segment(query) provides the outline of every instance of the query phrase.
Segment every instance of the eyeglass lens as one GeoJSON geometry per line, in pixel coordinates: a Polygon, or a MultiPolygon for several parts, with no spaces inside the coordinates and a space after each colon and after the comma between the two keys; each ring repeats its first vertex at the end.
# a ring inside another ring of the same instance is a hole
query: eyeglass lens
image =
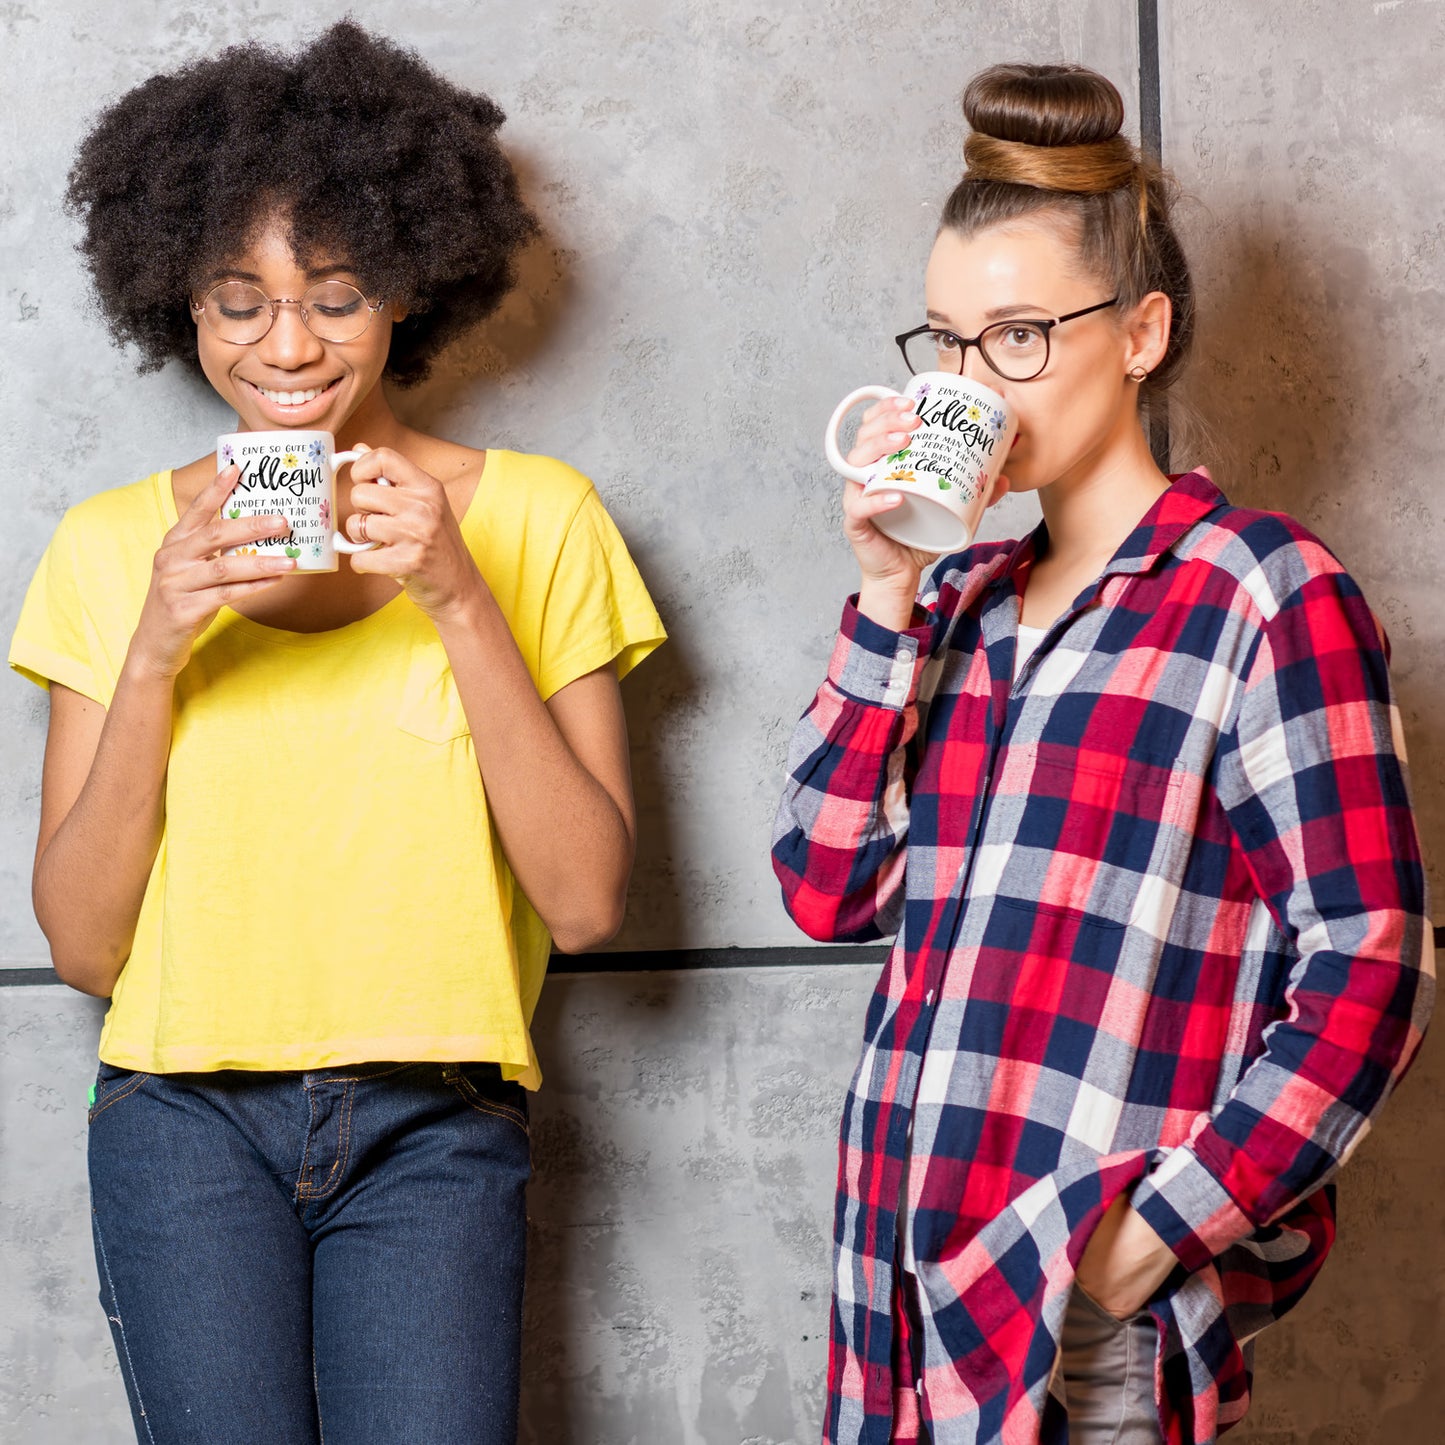
{"type": "MultiPolygon", "coordinates": [[[[978,345],[989,365],[1004,378],[1019,381],[1032,379],[1042,371],[1047,361],[1049,349],[1047,329],[1022,321],[1007,321],[986,329],[979,338],[978,345]]],[[[927,331],[911,337],[904,348],[908,365],[915,373],[930,370],[957,373],[961,371],[964,352],[956,337],[946,331],[927,331]]]]}
{"type": "MultiPolygon", "coordinates": [[[[273,303],[263,290],[247,282],[225,282],[208,292],[202,304],[202,315],[209,329],[224,340],[242,345],[264,338],[273,323],[273,303]]],[[[320,339],[336,342],[352,340],[361,335],[371,323],[373,313],[363,293],[350,283],[328,279],[308,288],[298,303],[303,324],[320,339]]]]}

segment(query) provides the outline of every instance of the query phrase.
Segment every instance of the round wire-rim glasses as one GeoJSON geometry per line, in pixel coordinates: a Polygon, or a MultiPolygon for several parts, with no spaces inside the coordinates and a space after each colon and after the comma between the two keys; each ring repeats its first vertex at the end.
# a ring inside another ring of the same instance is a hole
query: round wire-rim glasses
{"type": "Polygon", "coordinates": [[[191,301],[191,309],[218,338],[233,344],[252,344],[262,339],[269,331],[281,306],[296,306],[304,326],[321,340],[333,342],[353,341],[363,334],[386,302],[371,303],[360,289],[346,281],[327,279],[310,286],[300,298],[272,298],[259,287],[248,282],[226,281],[213,286],[199,302],[191,301]]]}
{"type": "Polygon", "coordinates": [[[1024,381],[1035,379],[1049,364],[1051,333],[1060,324],[1115,306],[1121,297],[1116,297],[1056,318],[1014,318],[992,324],[970,339],[927,324],[896,336],[895,340],[912,375],[929,370],[961,374],[968,348],[976,346],[988,367],[1005,380],[1024,381]]]}

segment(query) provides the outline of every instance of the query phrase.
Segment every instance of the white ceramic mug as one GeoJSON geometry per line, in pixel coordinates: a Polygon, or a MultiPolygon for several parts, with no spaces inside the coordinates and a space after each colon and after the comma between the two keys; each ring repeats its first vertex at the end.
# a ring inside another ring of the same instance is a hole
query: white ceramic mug
{"type": "MultiPolygon", "coordinates": [[[[218,469],[237,463],[242,476],[222,507],[222,516],[234,520],[260,515],[284,514],[291,526],[290,534],[260,539],[230,550],[229,555],[246,552],[294,558],[298,572],[325,572],[337,570],[336,552],[354,554],[379,544],[354,542],[334,528],[336,469],[365,455],[360,449],[336,454],[334,437],[326,431],[275,430],[226,434],[217,438],[218,469]]],[[[390,485],[384,478],[377,478],[380,485],[390,485]]]]}
{"type": "Polygon", "coordinates": [[[827,460],[840,474],[864,485],[865,495],[887,490],[902,494],[900,506],[872,518],[876,528],[906,546],[941,555],[969,546],[977,530],[993,486],[1006,461],[1017,429],[1016,419],[1005,398],[984,385],[957,374],[934,371],[914,375],[903,392],[877,385],[861,387],[842,399],[828,425],[824,443],[827,460]],[[909,397],[922,423],[896,451],[868,468],[850,467],[839,450],[837,432],[847,412],[861,401],[899,396],[909,397]]]}

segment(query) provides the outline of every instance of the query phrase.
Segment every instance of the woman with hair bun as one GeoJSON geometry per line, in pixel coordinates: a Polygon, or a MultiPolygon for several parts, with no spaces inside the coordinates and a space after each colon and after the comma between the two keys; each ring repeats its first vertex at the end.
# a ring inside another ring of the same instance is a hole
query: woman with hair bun
{"type": "MultiPolygon", "coordinates": [[[[824,682],[795,733],[773,855],[789,912],[818,940],[897,938],[876,990],[842,1124],[826,1440],[1205,1445],[1241,1420],[1249,1403],[1253,1336],[1296,1303],[1323,1263],[1335,1233],[1332,1181],[1416,1052],[1433,998],[1424,883],[1383,636],[1356,585],[1325,546],[1289,517],[1230,506],[1202,469],[1168,477],[1152,460],[1140,408],[1180,374],[1194,330],[1190,275],[1169,218],[1171,183],[1122,137],[1123,102],[1106,78],[1074,66],[1010,65],[981,72],[965,91],[967,171],[948,199],[926,273],[927,322],[899,339],[911,369],[958,371],[1006,396],[1019,421],[1001,492],[1037,492],[1044,519],[1031,535],[936,559],[893,542],[873,522],[901,498],[847,483],[843,527],[861,569],[824,682]]],[[[920,420],[899,397],[867,412],[848,461],[865,467],[903,447],[920,420]]]]}
{"type": "Polygon", "coordinates": [[[389,42],[343,21],[294,55],[246,44],[147,81],[107,108],[81,146],[68,192],[106,319],[150,371],[174,358],[200,371],[248,432],[305,428],[362,452],[338,498],[336,524],[365,549],[331,573],[304,573],[256,544],[288,534],[284,516],[238,516],[232,458],[211,454],[82,502],[66,514],[30,585],[10,663],[51,691],[33,898],[62,981],[109,1001],[89,1119],[92,1219],[101,1290],[139,1439],[152,1445],[505,1444],[516,1439],[529,1145],[526,1094],[541,1078],[528,1031],[552,944],[570,952],[598,945],[619,927],[633,854],[634,810],[618,680],[665,635],[634,565],[590,482],[559,461],[429,436],[398,418],[381,383],[422,381],[441,347],[493,311],[512,284],[515,254],[538,231],[495,135],[503,114],[389,42]]]}

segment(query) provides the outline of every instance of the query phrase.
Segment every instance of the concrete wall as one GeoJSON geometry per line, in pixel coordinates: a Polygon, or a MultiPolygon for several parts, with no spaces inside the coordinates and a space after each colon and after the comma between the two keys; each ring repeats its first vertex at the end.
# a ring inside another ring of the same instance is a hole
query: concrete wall
{"type": "MultiPolygon", "coordinates": [[[[1445,632],[1441,599],[1445,501],[1440,484],[1441,415],[1445,410],[1445,148],[1445,13],[1439,5],[1330,1],[1264,6],[1252,0],[1175,0],[1160,7],[1164,154],[1192,198],[1185,227],[1201,300],[1199,353],[1184,394],[1203,419],[1224,487],[1236,501],[1295,513],[1343,557],[1387,627],[1428,862],[1437,901],[1445,890],[1445,676],[1439,665],[1445,632]]],[[[1439,1122],[1445,1102],[1445,1046],[1437,1032],[1380,1128],[1341,1177],[1339,1252],[1293,1322],[1260,1340],[1257,1407],[1237,1438],[1252,1445],[1437,1441],[1445,1411],[1445,1234],[1432,1222],[1443,1184],[1439,1122]]]]}
{"type": "MultiPolygon", "coordinates": [[[[626,685],[644,835],[626,949],[793,944],[764,856],[785,737],[820,674],[849,567],[816,438],[837,394],[861,380],[897,378],[889,337],[918,318],[922,261],[962,138],[955,94],[974,68],[1000,58],[1079,58],[1133,87],[1139,64],[1133,0],[935,0],[883,15],[860,0],[675,0],[481,7],[448,0],[364,0],[345,8],[498,98],[512,116],[505,133],[548,236],[527,258],[521,292],[406,408],[463,440],[552,451],[593,474],[653,585],[674,639],[626,685]]],[[[1171,1],[1160,20],[1164,155],[1198,199],[1187,223],[1203,301],[1200,362],[1187,394],[1215,430],[1209,453],[1233,496],[1298,512],[1346,557],[1390,627],[1428,849],[1438,859],[1445,816],[1438,731],[1440,610],[1429,606],[1445,529],[1428,467],[1441,391],[1441,7],[1424,3],[1171,1]]],[[[545,994],[537,1034],[549,1083],[537,1100],[525,1439],[549,1445],[778,1445],[815,1440],[821,1407],[834,1130],[871,980],[867,966],[558,977],[545,994]]],[[[99,101],[161,67],[254,34],[286,43],[343,10],[331,1],[297,19],[251,0],[215,5],[152,0],[102,24],[80,0],[0,6],[0,249],[1,626],[7,634],[34,561],[68,502],[202,450],[230,416],[181,375],[131,376],[88,311],[58,199],[74,142],[99,101]]],[[[1427,1211],[1445,1183],[1435,1138],[1445,1066],[1435,1044],[1343,1181],[1339,1255],[1295,1320],[1261,1342],[1259,1400],[1240,1445],[1402,1445],[1438,1435],[1445,1246],[1427,1211]]],[[[0,1440],[21,1445],[123,1442],[130,1427],[93,1280],[83,1179],[84,1111],[99,1013],[89,1001],[46,986],[0,990],[0,1440]]],[[[26,899],[44,711],[40,695],[17,680],[0,690],[0,964],[45,962],[26,899]]],[[[1030,504],[1011,501],[993,525],[1011,533],[1032,524],[1030,504]]]]}

